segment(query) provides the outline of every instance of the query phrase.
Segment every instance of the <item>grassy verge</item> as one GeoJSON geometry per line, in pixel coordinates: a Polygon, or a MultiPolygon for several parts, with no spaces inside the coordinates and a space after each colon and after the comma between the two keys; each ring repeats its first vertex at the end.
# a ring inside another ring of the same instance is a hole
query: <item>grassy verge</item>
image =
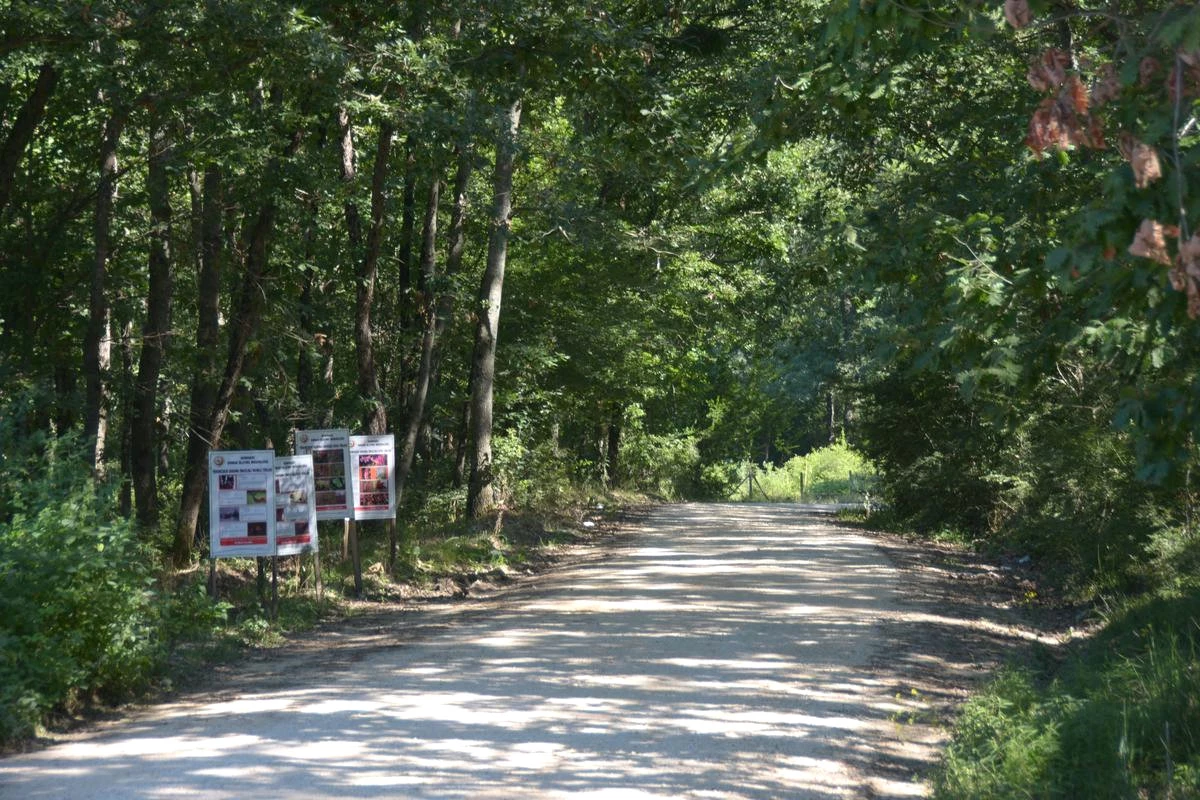
{"type": "Polygon", "coordinates": [[[1093,637],[1073,644],[1065,661],[1056,667],[1006,669],[964,707],[934,782],[934,798],[1071,798],[1120,799],[1200,797],[1200,583],[1192,582],[1109,606],[1104,626],[1093,637]]]}

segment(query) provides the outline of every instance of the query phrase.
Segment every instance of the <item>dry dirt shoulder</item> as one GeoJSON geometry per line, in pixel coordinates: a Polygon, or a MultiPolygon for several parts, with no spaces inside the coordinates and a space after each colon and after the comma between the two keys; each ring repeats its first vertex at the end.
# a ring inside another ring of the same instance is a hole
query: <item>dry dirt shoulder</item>
{"type": "Polygon", "coordinates": [[[1060,658],[1063,644],[1086,631],[1086,610],[1063,603],[1050,595],[1024,558],[988,558],[962,547],[910,539],[892,534],[864,531],[898,570],[900,613],[881,628],[885,637],[871,664],[877,676],[890,683],[889,689],[903,709],[895,714],[897,740],[919,740],[928,747],[924,758],[905,757],[903,748],[881,747],[874,771],[894,781],[917,780],[932,770],[959,706],[1002,665],[1060,658]]]}

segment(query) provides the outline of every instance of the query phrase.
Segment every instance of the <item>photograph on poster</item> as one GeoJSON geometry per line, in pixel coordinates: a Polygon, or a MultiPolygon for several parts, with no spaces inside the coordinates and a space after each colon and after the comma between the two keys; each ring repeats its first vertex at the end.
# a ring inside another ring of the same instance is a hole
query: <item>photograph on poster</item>
{"type": "Polygon", "coordinates": [[[314,460],[314,464],[335,464],[340,468],[344,462],[342,449],[326,449],[324,450],[314,450],[312,454],[314,460]]]}
{"type": "Polygon", "coordinates": [[[236,490],[236,475],[223,474],[218,477],[218,486],[219,490],[236,490]]]}
{"type": "Polygon", "coordinates": [[[343,506],[346,504],[346,495],[345,491],[322,491],[318,489],[316,496],[316,502],[318,507],[343,506]]]}
{"type": "Polygon", "coordinates": [[[254,537],[263,537],[267,536],[267,522],[252,522],[247,524],[246,529],[247,536],[254,537]]]}
{"type": "Polygon", "coordinates": [[[294,535],[298,537],[307,535],[309,532],[309,522],[305,520],[306,521],[299,521],[295,522],[294,531],[294,535]]]}
{"type": "Polygon", "coordinates": [[[262,521],[266,520],[268,516],[266,503],[261,504],[245,506],[240,509],[240,517],[242,521],[262,521]]]}
{"type": "Polygon", "coordinates": [[[276,512],[276,521],[280,522],[284,521],[284,517],[285,507],[277,507],[276,512]]]}
{"type": "Polygon", "coordinates": [[[295,504],[305,504],[308,500],[307,492],[303,489],[293,489],[288,494],[288,502],[295,504]]]}
{"type": "Polygon", "coordinates": [[[222,521],[236,521],[240,520],[240,508],[237,506],[222,506],[219,511],[219,519],[222,521]]]}
{"type": "Polygon", "coordinates": [[[267,501],[267,490],[263,489],[255,489],[246,491],[246,505],[256,505],[265,504],[267,501]]]}
{"type": "Polygon", "coordinates": [[[386,466],[388,462],[388,458],[386,454],[360,454],[358,457],[358,464],[360,467],[381,466],[386,466]]]}

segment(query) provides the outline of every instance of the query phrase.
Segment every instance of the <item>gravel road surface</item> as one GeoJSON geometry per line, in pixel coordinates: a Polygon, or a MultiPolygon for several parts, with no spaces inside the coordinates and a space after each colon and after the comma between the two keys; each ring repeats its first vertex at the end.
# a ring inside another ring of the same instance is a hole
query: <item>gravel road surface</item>
{"type": "Polygon", "coordinates": [[[72,736],[42,751],[0,760],[0,799],[117,798],[533,798],[774,800],[781,798],[871,798],[920,796],[923,786],[878,769],[879,761],[924,763],[931,743],[902,721],[911,706],[879,666],[884,627],[901,616],[896,570],[868,538],[835,525],[829,516],[791,505],[668,505],[635,522],[597,557],[585,559],[490,597],[377,619],[376,625],[317,634],[305,645],[222,672],[212,688],[72,736]]]}

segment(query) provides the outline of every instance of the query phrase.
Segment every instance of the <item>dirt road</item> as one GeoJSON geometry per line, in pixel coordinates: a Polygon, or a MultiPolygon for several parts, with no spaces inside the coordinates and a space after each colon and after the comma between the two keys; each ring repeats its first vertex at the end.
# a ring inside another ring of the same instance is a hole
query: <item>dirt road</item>
{"type": "Polygon", "coordinates": [[[790,506],[748,505],[670,505],[637,523],[598,558],[584,560],[492,598],[378,620],[373,627],[322,634],[313,645],[248,665],[216,690],[143,711],[36,753],[0,760],[0,798],[479,798],[722,798],[727,800],[915,796],[923,791],[906,773],[929,760],[937,734],[926,725],[909,724],[922,699],[896,690],[903,680],[887,671],[898,638],[889,626],[912,624],[913,609],[901,607],[897,570],[870,539],[832,524],[830,517],[790,506]]]}

